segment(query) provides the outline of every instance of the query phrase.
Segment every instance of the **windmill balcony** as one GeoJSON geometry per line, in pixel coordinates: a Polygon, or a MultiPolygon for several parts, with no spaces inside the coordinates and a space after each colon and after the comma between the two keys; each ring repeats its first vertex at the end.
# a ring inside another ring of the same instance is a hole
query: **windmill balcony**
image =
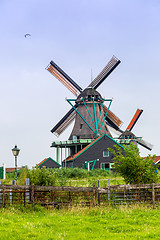
{"type": "Polygon", "coordinates": [[[94,139],[77,139],[75,140],[61,141],[56,141],[52,143],[51,147],[55,147],[59,146],[63,147],[64,146],[68,146],[68,147],[74,144],[74,145],[77,144],[87,144],[91,143],[94,139]]]}

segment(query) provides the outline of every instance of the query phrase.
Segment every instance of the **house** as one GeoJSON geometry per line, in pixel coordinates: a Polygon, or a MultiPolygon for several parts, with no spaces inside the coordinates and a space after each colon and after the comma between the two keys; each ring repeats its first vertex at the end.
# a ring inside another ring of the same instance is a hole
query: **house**
{"type": "MultiPolygon", "coordinates": [[[[5,168],[6,173],[10,173],[15,172],[16,168],[5,168]]],[[[18,166],[17,171],[21,169],[22,168],[24,167],[19,167],[18,166]]]]}
{"type": "Polygon", "coordinates": [[[111,170],[113,167],[113,161],[114,155],[110,152],[109,152],[108,148],[112,148],[112,149],[117,145],[121,147],[123,149],[124,147],[108,135],[106,134],[100,136],[85,147],[73,155],[63,160],[62,165],[64,167],[73,168],[77,167],[86,169],[91,170],[96,168],[98,169],[111,170]]]}
{"type": "Polygon", "coordinates": [[[155,163],[156,164],[160,163],[160,156],[155,156],[154,164],[155,163]]]}
{"type": "Polygon", "coordinates": [[[157,165],[158,164],[157,168],[160,169],[160,156],[155,156],[155,158],[153,162],[157,165]]]}
{"type": "Polygon", "coordinates": [[[60,168],[61,166],[61,165],[50,157],[48,158],[46,158],[38,164],[36,165],[40,168],[44,167],[49,168],[60,168]]]}

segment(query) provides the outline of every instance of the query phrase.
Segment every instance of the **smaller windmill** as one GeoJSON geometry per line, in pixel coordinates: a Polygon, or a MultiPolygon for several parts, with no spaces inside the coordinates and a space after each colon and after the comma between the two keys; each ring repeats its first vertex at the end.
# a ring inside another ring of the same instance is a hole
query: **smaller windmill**
{"type": "Polygon", "coordinates": [[[120,134],[119,138],[119,142],[122,144],[126,144],[127,145],[131,143],[132,142],[137,144],[137,143],[149,150],[152,150],[153,146],[153,145],[142,139],[142,137],[136,137],[132,132],[132,130],[142,113],[144,111],[141,109],[137,109],[135,114],[130,122],[128,126],[124,132],[120,134]]]}

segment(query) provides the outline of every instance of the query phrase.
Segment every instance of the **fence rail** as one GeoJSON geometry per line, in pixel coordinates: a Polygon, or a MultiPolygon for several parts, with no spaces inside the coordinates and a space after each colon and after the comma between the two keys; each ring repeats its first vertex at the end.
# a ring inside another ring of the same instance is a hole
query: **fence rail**
{"type": "Polygon", "coordinates": [[[35,204],[59,206],[72,206],[78,204],[92,206],[98,205],[115,204],[132,204],[145,203],[152,204],[154,208],[160,201],[160,184],[156,184],[154,183],[150,184],[132,185],[112,185],[105,188],[100,187],[96,187],[94,182],[93,187],[87,187],[55,186],[38,186],[30,185],[26,186],[18,185],[0,185],[0,207],[4,207],[8,205],[19,204],[24,204],[22,205],[30,204],[35,205],[35,204]]]}

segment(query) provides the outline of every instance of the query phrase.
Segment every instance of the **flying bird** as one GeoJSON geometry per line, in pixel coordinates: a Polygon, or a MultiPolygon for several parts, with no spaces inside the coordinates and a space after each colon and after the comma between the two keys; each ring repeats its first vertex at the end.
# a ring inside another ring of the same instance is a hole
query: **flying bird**
{"type": "Polygon", "coordinates": [[[25,38],[32,35],[29,34],[25,34],[25,38]]]}

